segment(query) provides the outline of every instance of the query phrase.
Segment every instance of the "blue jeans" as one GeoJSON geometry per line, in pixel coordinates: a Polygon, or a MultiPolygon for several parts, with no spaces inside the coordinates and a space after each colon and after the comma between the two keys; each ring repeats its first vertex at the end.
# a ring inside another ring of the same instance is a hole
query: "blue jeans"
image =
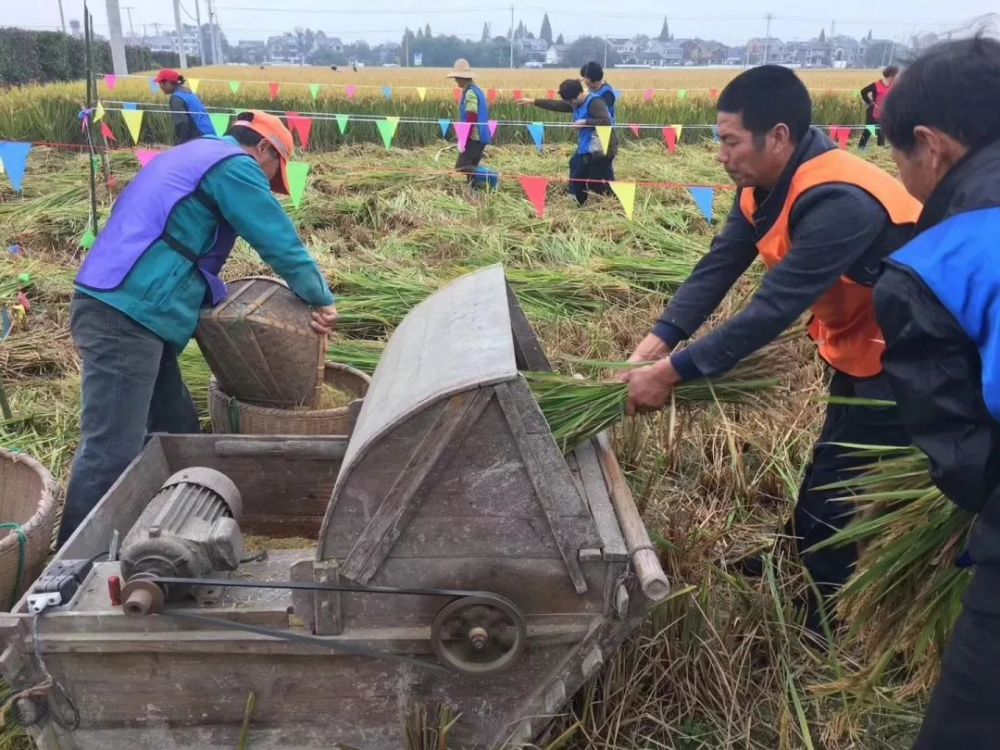
{"type": "Polygon", "coordinates": [[[196,408],[182,380],[175,348],[110,305],[77,292],[71,304],[71,333],[82,359],[82,392],[81,441],[75,456],[67,492],[59,538],[60,546],[66,541],[130,463],[142,451],[146,432],[198,433],[200,429],[196,408]]]}
{"type": "Polygon", "coordinates": [[[576,153],[571,158],[569,163],[570,181],[568,190],[576,199],[581,206],[586,202],[588,191],[604,195],[611,192],[608,182],[615,180],[613,161],[602,156],[576,153]]]}

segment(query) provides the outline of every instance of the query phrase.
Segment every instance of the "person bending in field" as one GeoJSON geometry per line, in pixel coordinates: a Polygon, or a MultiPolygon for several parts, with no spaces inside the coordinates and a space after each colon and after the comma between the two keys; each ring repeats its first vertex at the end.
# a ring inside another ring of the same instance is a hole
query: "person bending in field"
{"type": "MultiPolygon", "coordinates": [[[[881,364],[884,342],[875,318],[872,290],[881,260],[910,240],[921,207],[891,175],[839,148],[811,123],[812,102],[804,84],[786,67],[767,65],[745,71],[726,86],[716,103],[720,162],[737,186],[737,195],[723,230],[634,352],[630,361],[653,363],[621,375],[629,383],[628,413],[662,409],[678,383],[721,375],[770,342],[811,310],[809,333],[828,368],[831,396],[882,400],[892,398],[881,364]],[[759,255],[768,269],[758,291],[740,312],[683,350],[677,346],[695,334],[759,255]]],[[[858,459],[841,443],[910,444],[896,410],[831,403],[795,506],[791,528],[803,562],[825,600],[848,579],[858,555],[852,546],[807,553],[808,548],[826,539],[851,520],[851,505],[834,500],[841,493],[823,487],[850,477],[867,459],[858,459]]],[[[823,602],[806,595],[807,626],[822,633],[823,602]]],[[[743,560],[744,572],[759,573],[759,559],[743,560]]]]}
{"type": "MultiPolygon", "coordinates": [[[[885,145],[885,137],[879,125],[883,105],[899,73],[899,68],[895,66],[889,66],[884,69],[881,79],[870,84],[862,89],[860,93],[866,107],[865,124],[877,127],[877,143],[880,147],[885,145]]],[[[870,131],[867,127],[862,134],[859,143],[860,150],[866,148],[871,135],[870,131]]]]}
{"type": "Polygon", "coordinates": [[[579,80],[567,79],[560,84],[558,100],[522,98],[517,101],[523,105],[533,105],[545,110],[572,113],[575,126],[578,130],[578,146],[569,163],[569,191],[581,206],[587,201],[588,192],[605,195],[610,192],[610,182],[614,180],[613,161],[618,150],[614,131],[610,134],[606,153],[596,128],[602,126],[613,126],[613,119],[604,98],[595,92],[585,90],[579,80]]]}
{"type": "Polygon", "coordinates": [[[914,442],[929,457],[932,479],[944,495],[977,519],[957,564],[974,566],[973,577],[944,654],[941,676],[934,690],[914,750],[993,750],[1000,742],[1000,426],[1000,41],[978,38],[945,43],[926,52],[915,60],[884,103],[881,122],[905,187],[924,204],[915,239],[891,256],[875,288],[875,310],[887,344],[882,362],[902,418],[914,442]]]}
{"type": "Polygon", "coordinates": [[[474,180],[474,174],[484,154],[485,148],[492,140],[488,125],[489,115],[489,106],[487,98],[482,89],[475,84],[474,80],[477,76],[466,59],[462,58],[456,60],[451,71],[445,76],[454,79],[456,84],[462,92],[459,109],[459,122],[472,123],[464,151],[460,151],[456,163],[456,170],[467,175],[471,184],[477,184],[474,180]]]}
{"type": "Polygon", "coordinates": [[[175,144],[180,144],[205,135],[215,135],[214,127],[202,102],[187,86],[186,80],[178,71],[163,68],[158,74],[155,80],[164,94],[168,95],[173,123],[175,144]]]}

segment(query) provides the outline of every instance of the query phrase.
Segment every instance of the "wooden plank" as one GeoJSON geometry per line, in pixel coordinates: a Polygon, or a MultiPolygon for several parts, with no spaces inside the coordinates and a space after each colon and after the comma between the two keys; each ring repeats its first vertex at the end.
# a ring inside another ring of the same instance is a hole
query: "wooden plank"
{"type": "Polygon", "coordinates": [[[604,559],[611,561],[629,560],[629,555],[610,498],[598,457],[591,441],[587,441],[576,448],[574,452],[580,476],[580,483],[601,540],[604,559]]]}
{"type": "Polygon", "coordinates": [[[463,442],[468,432],[492,398],[491,389],[477,389],[454,396],[441,408],[439,418],[401,472],[399,478],[382,501],[377,512],[357,541],[341,567],[341,576],[365,584],[372,578],[418,507],[421,493],[426,485],[434,482],[446,466],[448,450],[463,442]]]}
{"type": "Polygon", "coordinates": [[[539,341],[513,291],[508,283],[506,290],[516,362],[519,370],[542,371],[551,371],[551,366],[539,341]]]}

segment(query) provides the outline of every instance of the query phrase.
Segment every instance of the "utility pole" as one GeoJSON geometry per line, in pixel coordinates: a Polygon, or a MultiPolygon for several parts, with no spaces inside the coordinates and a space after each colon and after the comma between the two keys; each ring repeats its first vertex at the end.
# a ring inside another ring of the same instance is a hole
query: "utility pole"
{"type": "Polygon", "coordinates": [[[122,6],[126,11],[128,16],[130,32],[130,36],[134,37],[135,35],[132,18],[131,11],[135,6],[122,6]]]}
{"type": "Polygon", "coordinates": [[[199,50],[201,65],[207,65],[207,59],[206,59],[202,25],[200,19],[200,0],[195,0],[195,10],[196,22],[198,29],[198,36],[199,50]]]}
{"type": "Polygon", "coordinates": [[[113,71],[115,75],[127,75],[128,73],[118,0],[106,0],[106,6],[108,19],[110,42],[112,54],[113,71]]]}
{"type": "Polygon", "coordinates": [[[188,65],[185,47],[183,26],[180,13],[180,4],[179,0],[173,0],[173,4],[175,23],[175,30],[177,37],[180,69],[187,69],[188,65]]]}
{"type": "Polygon", "coordinates": [[[514,38],[515,34],[514,23],[514,6],[511,4],[510,9],[511,18],[510,25],[510,68],[514,69],[514,38]]]}
{"type": "Polygon", "coordinates": [[[67,33],[67,31],[64,13],[62,0],[58,0],[58,3],[61,25],[63,35],[67,33]]]}
{"type": "Polygon", "coordinates": [[[608,50],[609,43],[608,40],[605,40],[603,65],[603,68],[607,68],[608,50]]]}
{"type": "Polygon", "coordinates": [[[762,64],[765,65],[767,64],[768,49],[769,45],[772,14],[770,13],[765,15],[766,21],[766,27],[764,43],[762,64]]]}
{"type": "Polygon", "coordinates": [[[208,6],[211,40],[213,64],[223,64],[221,43],[218,37],[217,29],[218,23],[218,17],[212,0],[206,0],[208,6]]]}

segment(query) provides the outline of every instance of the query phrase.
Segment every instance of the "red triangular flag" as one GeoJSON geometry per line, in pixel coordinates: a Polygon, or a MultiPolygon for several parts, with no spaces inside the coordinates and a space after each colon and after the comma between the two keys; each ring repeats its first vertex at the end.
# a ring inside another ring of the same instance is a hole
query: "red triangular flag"
{"type": "Polygon", "coordinates": [[[547,98],[550,99],[554,99],[556,98],[556,94],[555,90],[548,90],[547,93],[547,98]]]}
{"type": "Polygon", "coordinates": [[[665,126],[662,131],[664,140],[667,146],[669,153],[673,154],[676,152],[677,142],[677,134],[675,129],[671,126],[665,126]]]}
{"type": "Polygon", "coordinates": [[[514,99],[517,100],[523,98],[523,94],[521,89],[515,89],[513,93],[514,99]]]}
{"type": "Polygon", "coordinates": [[[463,92],[462,88],[454,88],[454,96],[456,103],[460,103],[462,98],[463,92]]]}
{"type": "Polygon", "coordinates": [[[487,90],[487,98],[489,103],[492,104],[496,102],[499,96],[498,90],[492,88],[487,90]]]}
{"type": "Polygon", "coordinates": [[[116,141],[116,138],[106,121],[101,121],[101,132],[103,137],[107,139],[112,141],[116,141]]]}
{"type": "Polygon", "coordinates": [[[288,123],[289,129],[298,134],[300,143],[303,149],[308,149],[312,126],[313,122],[311,118],[303,116],[295,112],[288,112],[286,118],[288,123]]]}
{"type": "Polygon", "coordinates": [[[637,124],[630,124],[629,127],[635,136],[638,137],[640,136],[640,126],[637,124]]]}
{"type": "Polygon", "coordinates": [[[709,94],[710,98],[714,101],[718,99],[719,95],[719,90],[715,88],[711,88],[713,89],[710,89],[709,94]]]}
{"type": "Polygon", "coordinates": [[[548,179],[544,177],[537,177],[521,176],[519,181],[527,197],[534,207],[538,218],[544,218],[547,194],[548,179]]]}
{"type": "Polygon", "coordinates": [[[142,168],[144,168],[154,159],[160,154],[160,151],[147,149],[135,149],[134,153],[142,168]]]}
{"type": "Polygon", "coordinates": [[[278,97],[280,89],[280,83],[274,82],[268,83],[270,93],[270,97],[272,101],[276,100],[278,97]]]}

